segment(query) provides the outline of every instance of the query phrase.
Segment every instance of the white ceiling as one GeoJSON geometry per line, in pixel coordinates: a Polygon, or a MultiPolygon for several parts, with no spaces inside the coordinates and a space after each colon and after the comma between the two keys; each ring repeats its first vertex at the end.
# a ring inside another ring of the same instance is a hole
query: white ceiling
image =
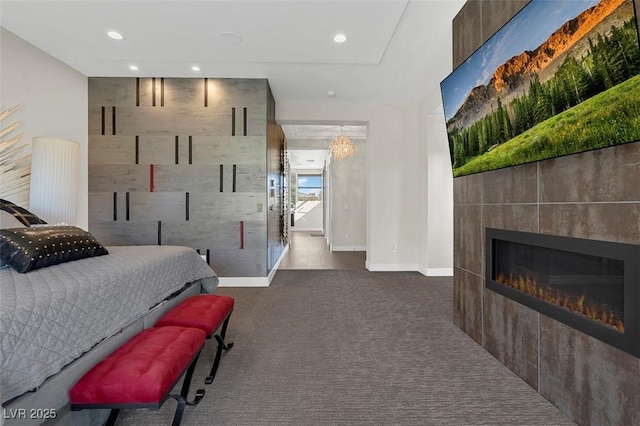
{"type": "Polygon", "coordinates": [[[451,21],[465,0],[202,0],[198,1],[108,0],[1,0],[0,5],[0,25],[88,76],[102,76],[227,77],[268,78],[276,101],[290,100],[360,102],[384,102],[418,99],[437,86],[450,70],[451,21]],[[115,41],[106,37],[106,30],[120,30],[125,40],[115,41]],[[349,40],[342,44],[333,43],[333,36],[340,32],[346,34],[349,40]],[[242,41],[236,45],[228,38],[219,34],[233,31],[242,41]],[[137,64],[140,70],[136,74],[128,69],[129,64],[137,64]],[[200,65],[200,73],[191,71],[191,65],[200,65]],[[335,98],[327,98],[328,91],[336,91],[335,98]]]}
{"type": "MultiPolygon", "coordinates": [[[[135,76],[247,78],[268,78],[276,101],[385,103],[420,99],[436,88],[451,69],[451,22],[466,0],[187,0],[175,1],[135,0],[122,1],[108,0],[1,0],[0,5],[0,25],[87,76],[135,76]],[[117,30],[124,35],[124,40],[116,41],[106,37],[107,30],[117,30]],[[338,32],[349,37],[344,44],[334,43],[333,37],[338,32]],[[138,72],[129,70],[131,64],[138,65],[138,72]],[[200,66],[200,72],[191,71],[194,65],[200,66]],[[335,92],[335,96],[328,96],[329,91],[335,92]]],[[[285,133],[290,141],[293,135],[286,128],[285,133]]]]}
{"type": "Polygon", "coordinates": [[[366,125],[324,125],[314,124],[300,125],[296,124],[294,125],[282,125],[283,131],[287,137],[290,162],[290,169],[311,169],[320,170],[324,168],[325,161],[329,161],[329,155],[328,148],[330,143],[333,139],[341,134],[348,137],[354,141],[362,140],[366,140],[368,130],[366,125]]]}
{"type": "Polygon", "coordinates": [[[330,140],[342,134],[352,139],[367,139],[367,125],[324,125],[310,124],[308,125],[281,125],[288,139],[293,140],[318,139],[330,140]]]}
{"type": "Polygon", "coordinates": [[[321,171],[324,167],[326,161],[329,161],[330,158],[328,150],[315,149],[310,149],[306,150],[293,150],[289,151],[289,160],[290,168],[294,170],[316,170],[321,171]]]}

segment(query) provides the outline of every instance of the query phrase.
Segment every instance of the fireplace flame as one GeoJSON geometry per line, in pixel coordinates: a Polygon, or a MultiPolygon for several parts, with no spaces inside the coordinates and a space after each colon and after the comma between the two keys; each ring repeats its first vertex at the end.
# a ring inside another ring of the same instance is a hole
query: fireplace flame
{"type": "Polygon", "coordinates": [[[579,299],[578,300],[577,305],[579,308],[581,312],[584,308],[583,304],[584,302],[585,295],[583,293],[579,299]]]}
{"type": "Polygon", "coordinates": [[[499,283],[518,290],[537,298],[556,305],[614,328],[620,332],[625,332],[624,321],[615,314],[611,309],[604,305],[599,305],[585,301],[586,296],[584,293],[577,299],[573,296],[561,293],[557,290],[554,290],[550,287],[539,286],[535,277],[523,276],[514,277],[510,274],[508,278],[504,274],[500,273],[495,280],[499,283]]]}

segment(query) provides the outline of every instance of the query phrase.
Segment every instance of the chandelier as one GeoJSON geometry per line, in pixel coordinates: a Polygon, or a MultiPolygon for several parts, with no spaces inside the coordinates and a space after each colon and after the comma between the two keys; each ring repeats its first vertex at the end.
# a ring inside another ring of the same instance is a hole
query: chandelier
{"type": "Polygon", "coordinates": [[[354,155],[356,150],[354,145],[352,141],[347,137],[342,134],[342,128],[341,130],[341,134],[337,137],[330,143],[329,148],[331,152],[333,158],[340,160],[345,159],[354,155]]]}

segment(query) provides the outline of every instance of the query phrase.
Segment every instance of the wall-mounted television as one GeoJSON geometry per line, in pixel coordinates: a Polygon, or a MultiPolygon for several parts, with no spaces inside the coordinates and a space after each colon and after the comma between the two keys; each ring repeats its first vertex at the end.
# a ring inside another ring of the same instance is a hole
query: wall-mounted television
{"type": "Polygon", "coordinates": [[[440,83],[454,177],[461,176],[640,140],[640,47],[633,0],[531,0],[524,8],[440,83]]]}

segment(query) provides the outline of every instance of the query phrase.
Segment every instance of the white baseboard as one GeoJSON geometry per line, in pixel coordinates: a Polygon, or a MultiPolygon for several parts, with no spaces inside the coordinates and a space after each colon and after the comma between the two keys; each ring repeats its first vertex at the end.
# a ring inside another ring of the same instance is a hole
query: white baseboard
{"type": "Polygon", "coordinates": [[[333,244],[330,248],[331,252],[340,251],[366,251],[366,247],[364,246],[333,246],[333,244]]]}
{"type": "Polygon", "coordinates": [[[273,279],[281,262],[289,249],[289,245],[286,245],[285,248],[271,271],[267,277],[219,277],[218,287],[268,287],[273,279]]]}
{"type": "Polygon", "coordinates": [[[453,269],[452,267],[450,268],[427,268],[425,272],[422,268],[421,268],[420,272],[424,275],[428,276],[439,277],[453,276],[453,269]]]}
{"type": "Polygon", "coordinates": [[[218,287],[269,287],[269,277],[219,277],[218,287]]]}
{"type": "Polygon", "coordinates": [[[435,277],[442,276],[453,276],[453,268],[426,268],[417,264],[372,264],[367,261],[365,265],[368,270],[374,272],[381,271],[416,271],[426,276],[431,276],[435,277]]]}
{"type": "Polygon", "coordinates": [[[417,264],[372,264],[366,261],[366,268],[370,271],[374,272],[383,271],[418,271],[419,268],[417,264]]]}

